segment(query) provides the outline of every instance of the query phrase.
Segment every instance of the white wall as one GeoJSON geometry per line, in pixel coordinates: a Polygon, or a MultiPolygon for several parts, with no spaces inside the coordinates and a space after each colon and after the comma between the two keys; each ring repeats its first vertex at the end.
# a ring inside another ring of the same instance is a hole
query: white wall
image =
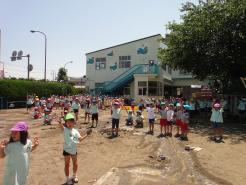
{"type": "Polygon", "coordinates": [[[136,64],[146,64],[150,61],[148,60],[153,60],[157,61],[157,55],[158,49],[160,45],[159,40],[161,36],[159,35],[154,36],[156,37],[151,37],[144,39],[139,40],[124,44],[110,48],[99,51],[93,52],[86,55],[86,59],[88,60],[89,58],[94,57],[94,63],[92,64],[86,64],[86,75],[90,82],[92,88],[94,83],[102,83],[106,81],[110,81],[112,80],[129,69],[130,68],[119,68],[119,56],[131,56],[131,67],[135,65],[136,64]],[[95,69],[95,59],[98,58],[104,58],[102,57],[106,57],[106,69],[96,70],[95,69]],[[146,55],[141,54],[137,54],[137,50],[142,47],[146,47],[147,46],[148,47],[148,51],[146,55]],[[118,69],[110,71],[110,66],[115,65],[113,64],[117,63],[117,68],[118,69]],[[112,52],[113,50],[113,56],[107,56],[108,53],[112,52]]]}

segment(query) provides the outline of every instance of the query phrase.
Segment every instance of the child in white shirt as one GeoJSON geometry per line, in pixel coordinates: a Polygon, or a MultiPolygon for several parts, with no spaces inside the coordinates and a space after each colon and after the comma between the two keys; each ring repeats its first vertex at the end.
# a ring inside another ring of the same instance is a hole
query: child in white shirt
{"type": "Polygon", "coordinates": [[[172,134],[172,126],[174,122],[174,112],[173,108],[174,110],[174,106],[173,104],[169,104],[169,106],[167,112],[167,136],[170,136],[171,138],[172,134]]]}
{"type": "Polygon", "coordinates": [[[147,107],[148,118],[149,122],[149,130],[148,134],[149,134],[153,135],[154,133],[154,128],[155,116],[155,112],[154,103],[150,103],[150,107],[147,107]]]}
{"type": "Polygon", "coordinates": [[[71,185],[75,183],[78,183],[77,168],[78,170],[77,153],[77,144],[84,139],[91,133],[91,129],[86,131],[88,132],[83,136],[81,136],[78,130],[74,128],[75,120],[75,118],[73,114],[71,113],[67,113],[65,119],[65,125],[62,124],[62,118],[58,118],[60,119],[58,120],[60,128],[62,129],[64,133],[64,137],[63,154],[65,162],[65,166],[64,170],[66,177],[66,183],[67,185],[71,185]],[[71,179],[69,175],[70,158],[72,159],[73,165],[73,176],[71,179]]]}
{"type": "Polygon", "coordinates": [[[213,105],[212,112],[210,120],[212,123],[214,138],[213,138],[215,141],[220,140],[221,142],[222,138],[222,130],[221,125],[223,122],[223,117],[222,112],[223,114],[223,109],[222,109],[220,104],[218,103],[216,103],[213,105]]]}

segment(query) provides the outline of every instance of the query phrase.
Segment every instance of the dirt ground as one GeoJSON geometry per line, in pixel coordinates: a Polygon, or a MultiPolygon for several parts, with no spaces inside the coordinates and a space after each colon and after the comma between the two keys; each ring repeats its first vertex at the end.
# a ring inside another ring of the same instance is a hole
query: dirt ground
{"type": "MultiPolygon", "coordinates": [[[[145,119],[145,127],[141,129],[137,129],[125,126],[126,113],[123,112],[120,125],[120,136],[113,139],[109,139],[109,132],[111,125],[109,110],[100,112],[99,123],[98,128],[94,128],[92,134],[80,143],[78,147],[78,169],[79,185],[176,185],[214,185],[218,184],[229,185],[246,185],[246,172],[245,168],[246,160],[246,124],[238,124],[234,121],[225,124],[225,138],[222,143],[215,143],[209,139],[210,133],[208,121],[203,122],[198,119],[191,127],[189,137],[189,141],[180,141],[174,137],[170,138],[156,138],[159,133],[159,120],[156,121],[154,136],[145,134],[148,130],[147,123],[145,119]],[[192,150],[188,151],[184,149],[187,144],[194,147],[198,147],[203,148],[199,151],[192,150]]],[[[56,122],[49,126],[42,126],[42,119],[38,120],[32,119],[25,109],[13,109],[11,110],[0,110],[0,140],[9,137],[9,129],[15,122],[24,120],[27,121],[30,127],[29,133],[31,138],[36,137],[40,137],[40,146],[31,155],[31,161],[28,181],[27,185],[62,185],[65,181],[63,154],[63,135],[56,122]]],[[[91,124],[84,124],[83,109],[80,113],[79,123],[75,126],[81,131],[82,135],[91,124]]],[[[3,178],[5,159],[0,159],[0,185],[3,178]]],[[[146,113],[144,115],[146,119],[146,113]]]]}

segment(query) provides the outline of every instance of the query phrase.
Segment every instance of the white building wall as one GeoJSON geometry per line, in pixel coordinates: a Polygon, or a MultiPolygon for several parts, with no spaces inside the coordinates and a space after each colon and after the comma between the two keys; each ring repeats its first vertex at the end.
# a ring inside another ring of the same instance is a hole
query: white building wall
{"type": "Polygon", "coordinates": [[[91,88],[94,88],[94,84],[97,83],[103,83],[107,81],[111,81],[112,80],[129,69],[130,68],[119,68],[119,56],[131,56],[131,67],[132,67],[137,64],[148,64],[150,59],[151,60],[157,61],[157,55],[158,49],[160,46],[159,38],[160,40],[161,36],[162,35],[155,35],[157,36],[146,38],[147,39],[142,39],[128,43],[113,47],[108,48],[90,53],[86,54],[86,61],[90,58],[94,57],[94,63],[92,64],[86,64],[86,75],[90,83],[91,88]],[[97,70],[95,69],[96,63],[96,58],[103,58],[106,57],[106,69],[97,70]],[[142,48],[144,47],[148,47],[148,51],[147,54],[137,54],[137,52],[138,48],[142,48]],[[116,65],[114,64],[117,63],[117,69],[115,70],[110,70],[110,66],[116,65]],[[108,56],[107,54],[111,52],[113,51],[113,56],[108,56]]]}

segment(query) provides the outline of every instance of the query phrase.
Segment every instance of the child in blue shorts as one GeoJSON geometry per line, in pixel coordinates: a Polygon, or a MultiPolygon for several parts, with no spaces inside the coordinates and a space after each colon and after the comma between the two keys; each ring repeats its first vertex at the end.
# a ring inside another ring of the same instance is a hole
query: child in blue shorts
{"type": "Polygon", "coordinates": [[[220,140],[222,140],[222,133],[223,135],[221,125],[223,122],[223,117],[222,112],[223,114],[223,109],[222,109],[220,104],[218,103],[216,103],[213,105],[212,112],[210,120],[212,124],[213,132],[213,138],[215,141],[220,140]]]}

